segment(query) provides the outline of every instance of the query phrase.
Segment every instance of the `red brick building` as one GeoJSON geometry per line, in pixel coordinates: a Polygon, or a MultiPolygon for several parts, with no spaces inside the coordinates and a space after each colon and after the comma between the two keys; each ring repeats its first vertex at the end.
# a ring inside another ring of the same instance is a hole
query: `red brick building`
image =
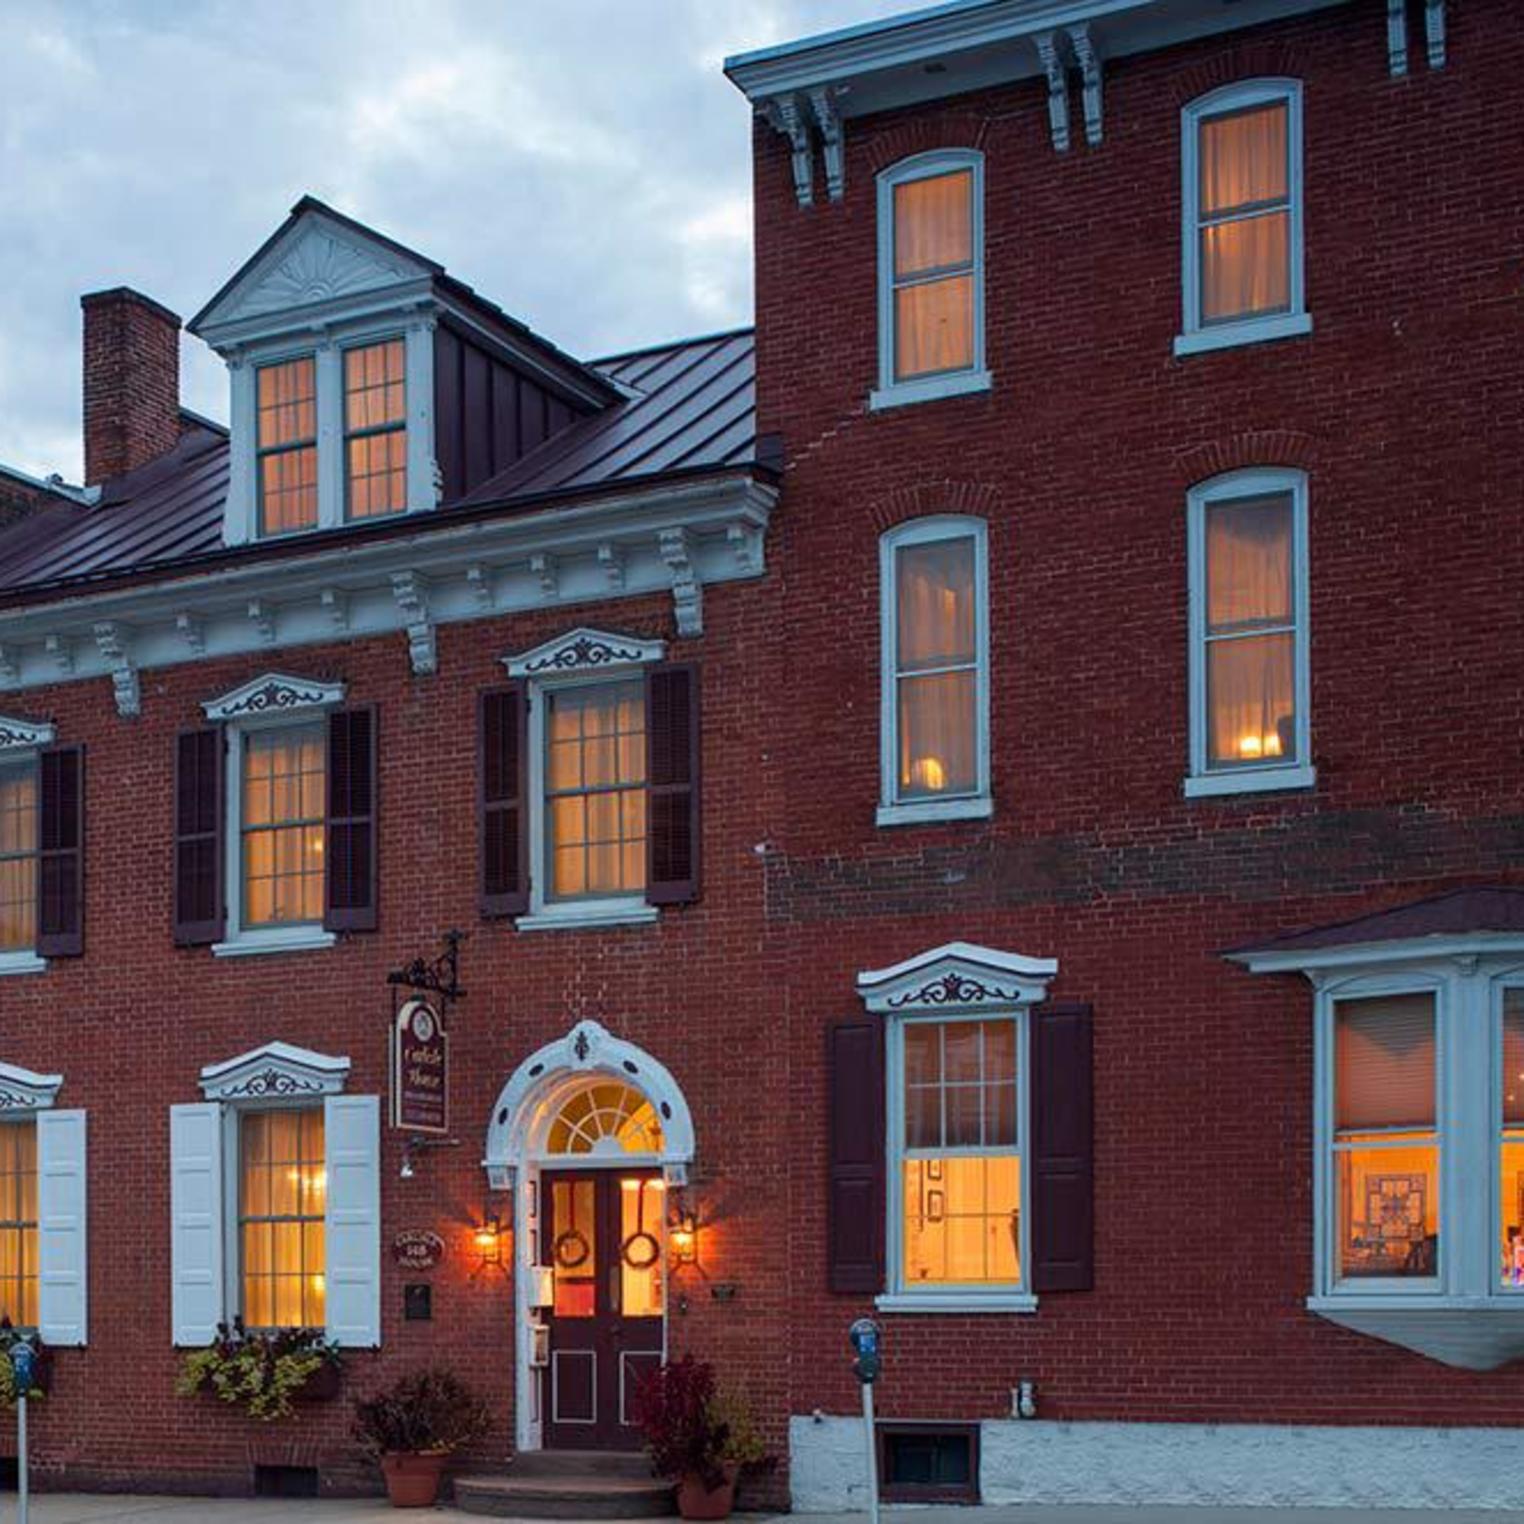
{"type": "Polygon", "coordinates": [[[180,416],[172,314],[132,292],[86,298],[88,500],[59,499],[0,535],[0,960],[5,1094],[0,1300],[56,1350],[37,1451],[61,1481],[246,1489],[262,1465],[313,1468],[325,1489],[362,1485],[341,1403],[270,1428],[172,1391],[178,1359],[226,1320],[323,1326],[345,1347],[349,1391],[429,1359],[454,1366],[494,1402],[484,1469],[518,1451],[631,1447],[623,1396],[664,1351],[701,1353],[751,1398],[797,1506],[851,1506],[865,1483],[846,1325],[880,1317],[884,1476],[905,1497],[1519,1504],[1510,1433],[1523,1413],[1524,966],[1517,610],[1521,175],[1518,31],[1497,3],[965,0],[729,62],[756,111],[757,330],[580,363],[414,252],[307,200],[190,324],[230,365],[231,430],[180,416]],[[387,975],[434,956],[460,928],[459,1000],[432,1000],[450,1035],[449,1127],[426,1144],[393,1126],[388,1037],[409,989],[387,975]],[[404,1268],[396,1239],[426,1231],[442,1240],[436,1266],[404,1268]]]}

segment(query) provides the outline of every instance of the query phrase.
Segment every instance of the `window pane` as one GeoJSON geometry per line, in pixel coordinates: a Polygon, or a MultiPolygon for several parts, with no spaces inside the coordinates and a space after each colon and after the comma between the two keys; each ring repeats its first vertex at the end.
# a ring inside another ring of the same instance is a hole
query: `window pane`
{"type": "Polygon", "coordinates": [[[394,429],[381,433],[361,436],[347,441],[348,513],[351,518],[361,518],[400,511],[406,507],[406,436],[403,430],[394,429]]]}
{"type": "Polygon", "coordinates": [[[940,1025],[932,1023],[908,1023],[904,1030],[905,1075],[908,1084],[939,1084],[941,1077],[941,1058],[940,1025]]]}
{"type": "Polygon", "coordinates": [[[37,805],[35,765],[29,764],[0,768],[0,858],[14,854],[29,853],[36,850],[37,805]]]}
{"type": "Polygon", "coordinates": [[[1207,647],[1208,749],[1210,766],[1296,761],[1296,730],[1293,669],[1294,635],[1286,633],[1211,641],[1207,647]]]}
{"type": "Polygon", "coordinates": [[[1340,1198],[1340,1274],[1345,1277],[1431,1277],[1438,1273],[1439,1232],[1438,1219],[1439,1148],[1434,1143],[1420,1139],[1391,1146],[1353,1147],[1336,1152],[1340,1198]]]}
{"type": "Polygon", "coordinates": [[[664,1258],[659,1251],[664,1200],[663,1184],[659,1180],[623,1177],[620,1181],[621,1297],[619,1311],[626,1317],[662,1316],[664,1308],[662,1267],[664,1258]],[[655,1250],[656,1257],[648,1267],[642,1263],[655,1250]],[[644,1233],[657,1241],[655,1245],[640,1238],[644,1233]]]}
{"type": "Polygon", "coordinates": [[[1500,1147],[1499,1199],[1501,1254],[1501,1284],[1513,1288],[1524,1286],[1524,989],[1512,988],[1504,992],[1500,1079],[1503,1132],[1500,1147]]]}
{"type": "Polygon", "coordinates": [[[311,356],[279,364],[262,367],[258,370],[258,444],[260,449],[309,440],[315,438],[315,362],[311,356]]]}
{"type": "Polygon", "coordinates": [[[250,732],[243,740],[242,797],[243,833],[243,923],[252,925],[310,922],[322,919],[325,881],[326,733],[321,723],[250,732]]]}
{"type": "Polygon", "coordinates": [[[1200,123],[1200,202],[1203,215],[1223,214],[1238,208],[1283,200],[1288,196],[1288,108],[1284,101],[1209,118],[1200,123]]]}
{"type": "Polygon", "coordinates": [[[970,369],[974,363],[973,338],[973,276],[961,275],[900,287],[895,292],[895,376],[899,381],[923,375],[970,369]]]}
{"type": "Polygon", "coordinates": [[[1340,1001],[1336,1010],[1336,1125],[1339,1130],[1416,1129],[1432,1127],[1435,1121],[1436,1025],[1434,997],[1428,993],[1340,1001]]]}
{"type": "Polygon", "coordinates": [[[895,275],[903,276],[972,263],[972,170],[961,170],[952,173],[910,181],[894,187],[894,213],[895,275]]]}
{"type": "Polygon", "coordinates": [[[405,350],[403,340],[397,339],[359,349],[348,350],[345,354],[346,430],[352,432],[402,421],[405,417],[405,350]]]}
{"type": "Polygon", "coordinates": [[[1286,624],[1292,622],[1292,499],[1284,495],[1211,504],[1206,513],[1207,542],[1208,630],[1213,633],[1264,623],[1286,624]]]}
{"type": "Polygon", "coordinates": [[[1512,1125],[1524,1127],[1524,989],[1510,988],[1504,994],[1502,1045],[1502,1080],[1503,1098],[1502,1115],[1505,1126],[1512,1125]]]}
{"type": "Polygon", "coordinates": [[[1201,321],[1206,323],[1290,309],[1289,212],[1272,212],[1210,225],[1201,229],[1201,321]]]}
{"type": "Polygon", "coordinates": [[[896,553],[897,603],[897,661],[900,672],[972,662],[976,659],[975,604],[975,542],[970,535],[950,539],[901,547],[896,553]]]}
{"type": "Polygon", "coordinates": [[[595,1182],[590,1180],[552,1182],[552,1219],[554,1235],[551,1246],[550,1261],[553,1267],[554,1292],[553,1310],[555,1317],[590,1318],[597,1313],[596,1270],[598,1263],[595,1182]]]}
{"type": "Polygon", "coordinates": [[[317,523],[317,451],[315,446],[307,446],[263,456],[259,461],[261,534],[275,534],[311,527],[317,523]]]}
{"type": "Polygon", "coordinates": [[[903,1167],[904,1217],[903,1277],[907,1287],[934,1284],[1014,1284],[1019,1282],[1019,1157],[1013,1154],[906,1160],[903,1167]]]}
{"type": "Polygon", "coordinates": [[[971,670],[928,676],[905,677],[899,680],[899,786],[901,797],[970,793],[978,786],[975,753],[976,674],[971,670]]]}
{"type": "Polygon", "coordinates": [[[0,859],[0,951],[31,949],[35,942],[36,890],[36,858],[0,859]]]}

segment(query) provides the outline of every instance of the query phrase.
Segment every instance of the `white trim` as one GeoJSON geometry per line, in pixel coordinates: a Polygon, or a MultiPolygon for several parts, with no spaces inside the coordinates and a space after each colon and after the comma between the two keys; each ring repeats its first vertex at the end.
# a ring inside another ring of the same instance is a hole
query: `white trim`
{"type": "Polygon", "coordinates": [[[63,1083],[62,1074],[41,1074],[22,1067],[0,1062],[0,1115],[23,1115],[52,1108],[63,1083]]]}
{"type": "Polygon", "coordinates": [[[1181,110],[1181,186],[1182,332],[1175,342],[1176,355],[1311,330],[1306,310],[1303,236],[1304,206],[1302,87],[1299,79],[1267,78],[1237,82],[1218,88],[1186,104],[1181,110]],[[1284,102],[1287,112],[1288,302],[1286,311],[1209,323],[1200,317],[1199,204],[1199,132],[1204,121],[1227,113],[1284,102]],[[1306,328],[1288,327],[1288,320],[1304,320],[1306,328]],[[1199,336],[1218,335],[1215,342],[1195,342],[1199,336]]]}
{"type": "Polygon", "coordinates": [[[220,959],[322,950],[334,946],[338,935],[316,924],[300,923],[292,926],[244,929],[222,941],[212,944],[212,954],[220,959]]]}
{"type": "Polygon", "coordinates": [[[215,699],[202,704],[206,718],[215,722],[259,719],[277,721],[294,713],[300,715],[307,710],[320,710],[342,703],[346,687],[342,681],[328,682],[298,678],[277,672],[268,672],[215,699]]]}
{"type": "Polygon", "coordinates": [[[1308,312],[1273,315],[1269,317],[1221,324],[1176,336],[1173,342],[1173,352],[1177,357],[1305,335],[1313,331],[1313,318],[1308,312]]]}
{"type": "Polygon", "coordinates": [[[1311,759],[1308,486],[1306,472],[1289,468],[1248,468],[1225,473],[1192,487],[1187,496],[1188,599],[1189,771],[1183,786],[1187,797],[1311,787],[1317,777],[1311,759]],[[1279,765],[1208,766],[1207,647],[1207,512],[1219,504],[1254,498],[1289,496],[1292,522],[1291,553],[1294,718],[1296,747],[1294,759],[1279,765]]]}
{"type": "Polygon", "coordinates": [[[0,977],[31,974],[45,972],[48,966],[47,960],[28,949],[18,949],[0,953],[0,977]]]}
{"type": "Polygon", "coordinates": [[[1255,973],[1301,972],[1319,984],[1319,973],[1366,968],[1396,968],[1418,961],[1465,961],[1490,956],[1524,959],[1524,936],[1517,933],[1479,932],[1470,934],[1411,938],[1277,950],[1273,947],[1226,953],[1226,957],[1255,973]]]}
{"type": "Polygon", "coordinates": [[[1046,987],[1059,970],[1055,959],[1041,959],[957,941],[925,951],[886,968],[859,972],[855,983],[868,1010],[883,1014],[939,1014],[953,1007],[962,1010],[1001,1009],[1036,1003],[1045,998],[1046,987]]]}
{"type": "Polygon", "coordinates": [[[274,1101],[299,1103],[303,1100],[342,1092],[351,1068],[350,1058],[323,1054],[279,1041],[273,1041],[235,1057],[202,1067],[199,1084],[208,1100],[263,1103],[274,1101]]]}
{"type": "Polygon", "coordinates": [[[37,750],[52,744],[55,738],[55,727],[49,722],[36,722],[0,714],[0,762],[28,757],[37,750]]]}
{"type": "Polygon", "coordinates": [[[907,521],[885,532],[879,539],[880,618],[880,796],[877,813],[889,815],[880,824],[908,824],[918,820],[986,818],[994,811],[991,800],[989,575],[988,526],[982,518],[953,515],[933,515],[907,521]],[[898,779],[897,610],[896,556],[901,547],[964,538],[972,538],[974,548],[975,686],[975,788],[968,794],[900,799],[898,779]],[[945,808],[949,813],[932,813],[930,806],[945,808]]]}
{"type": "Polygon", "coordinates": [[[543,679],[572,674],[585,674],[662,661],[666,647],[662,640],[615,634],[588,626],[581,626],[518,654],[501,658],[511,678],[543,679]]]}
{"type": "Polygon", "coordinates": [[[516,917],[513,924],[517,930],[526,932],[602,928],[651,924],[659,918],[659,909],[637,896],[618,897],[546,902],[533,912],[516,917]]]}
{"type": "Polygon", "coordinates": [[[878,307],[878,383],[868,402],[874,411],[898,404],[929,400],[989,388],[991,381],[986,362],[985,309],[984,155],[974,148],[933,150],[906,158],[878,173],[876,203],[878,307]],[[895,315],[894,190],[900,184],[965,171],[970,171],[970,209],[973,340],[971,363],[955,371],[898,379],[895,367],[895,315]]]}
{"type": "Polygon", "coordinates": [[[975,1313],[1032,1314],[1038,1310],[1038,1297],[1034,1294],[1002,1290],[987,1294],[965,1289],[956,1289],[940,1295],[933,1292],[901,1292],[883,1293],[875,1298],[875,1307],[885,1313],[975,1313]]]}

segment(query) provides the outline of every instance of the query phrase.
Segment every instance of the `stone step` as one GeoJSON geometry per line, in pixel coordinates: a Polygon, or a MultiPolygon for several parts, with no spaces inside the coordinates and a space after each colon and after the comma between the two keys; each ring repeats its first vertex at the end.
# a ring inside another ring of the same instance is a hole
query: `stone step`
{"type": "Polygon", "coordinates": [[[674,1492],[671,1485],[655,1478],[597,1474],[585,1471],[556,1475],[505,1474],[456,1477],[454,1484],[455,1504],[462,1512],[509,1518],[534,1519],[613,1520],[672,1516],[674,1509],[674,1492]]]}
{"type": "Polygon", "coordinates": [[[509,1464],[508,1473],[514,1476],[544,1476],[567,1477],[579,1475],[613,1476],[650,1480],[651,1470],[648,1457],[642,1451],[574,1451],[540,1450],[519,1452],[509,1464]]]}

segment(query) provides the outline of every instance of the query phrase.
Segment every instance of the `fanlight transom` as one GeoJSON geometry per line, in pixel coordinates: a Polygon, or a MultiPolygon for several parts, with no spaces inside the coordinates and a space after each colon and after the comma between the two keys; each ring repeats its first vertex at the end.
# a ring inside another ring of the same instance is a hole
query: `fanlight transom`
{"type": "Polygon", "coordinates": [[[571,1094],[550,1123],[545,1150],[550,1155],[585,1155],[660,1154],[663,1147],[662,1126],[650,1101],[635,1087],[616,1082],[593,1083],[571,1094]]]}

